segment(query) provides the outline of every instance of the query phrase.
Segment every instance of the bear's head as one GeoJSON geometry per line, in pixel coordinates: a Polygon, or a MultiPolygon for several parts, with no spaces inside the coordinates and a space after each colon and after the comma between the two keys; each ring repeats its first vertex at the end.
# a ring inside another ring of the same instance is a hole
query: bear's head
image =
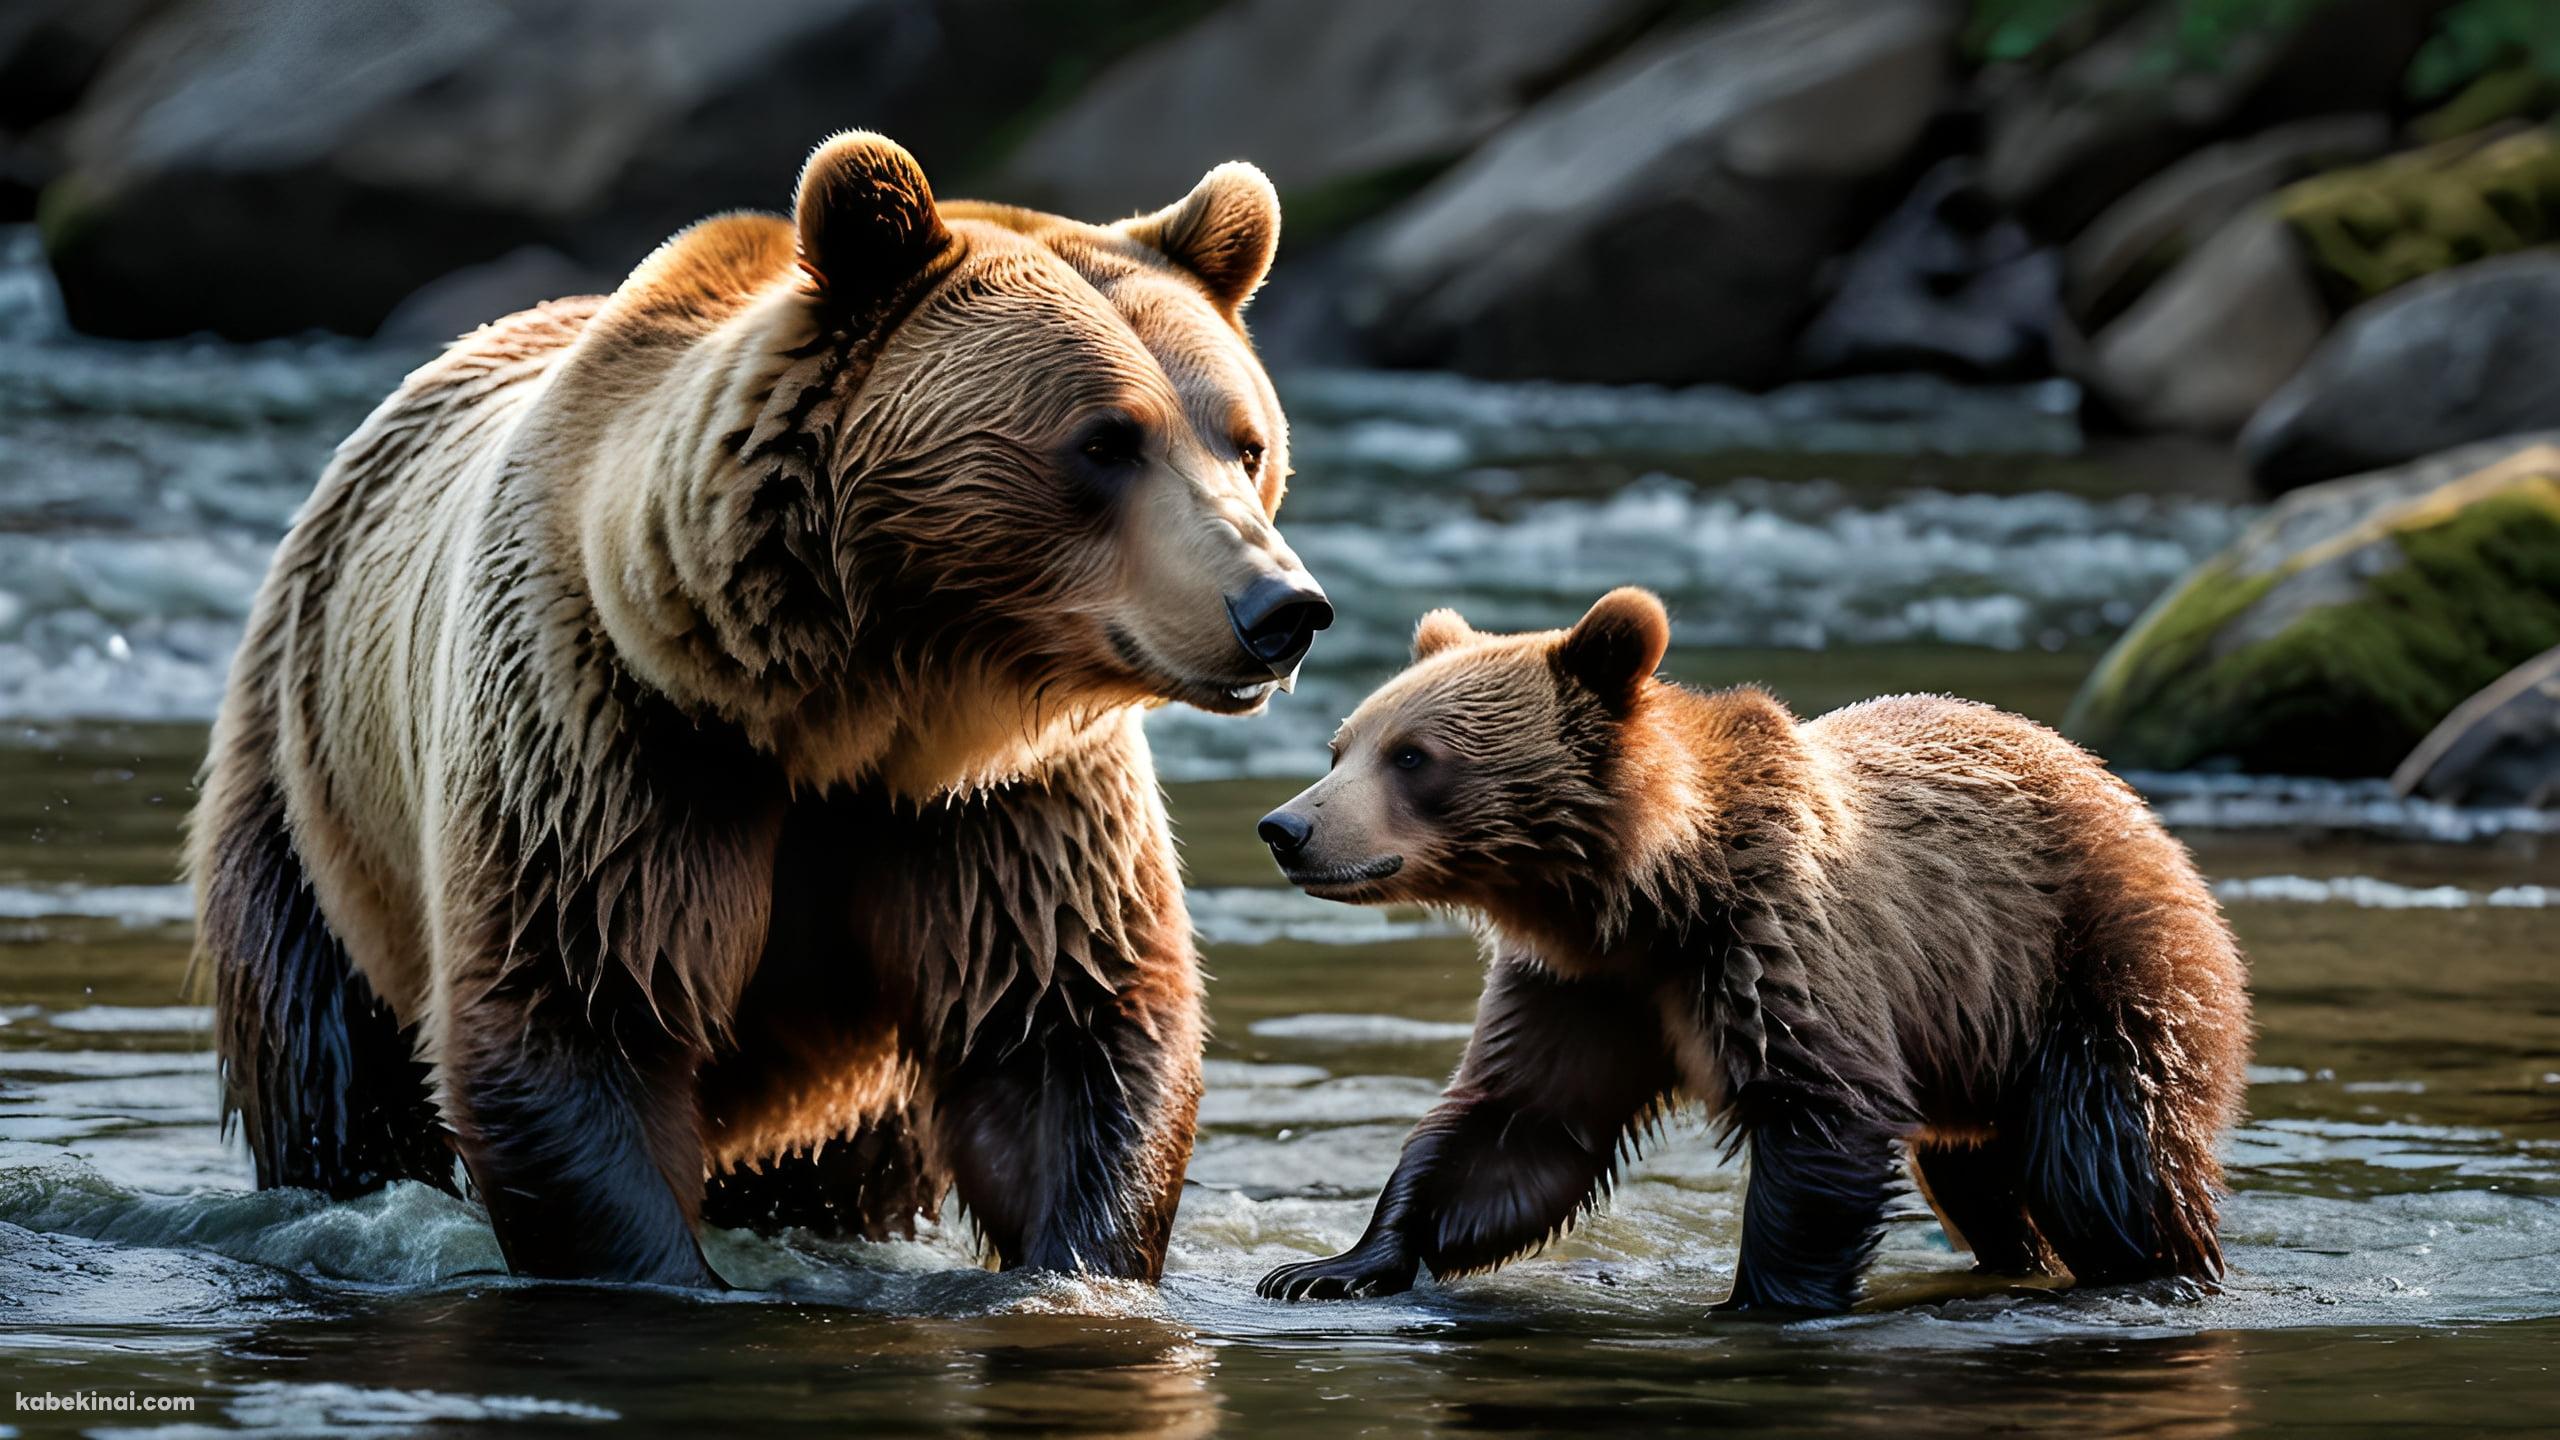
{"type": "Polygon", "coordinates": [[[1290,471],[1287,425],[1240,320],[1275,251],[1280,216],[1271,184],[1249,164],[1223,164],[1164,210],[1100,227],[1010,207],[936,200],[914,158],[886,138],[855,131],[828,140],[806,162],[792,218],[722,216],[669,241],[606,303],[582,345],[613,353],[621,411],[646,410],[613,465],[653,476],[589,514],[588,567],[617,646],[650,683],[741,722],[811,779],[885,772],[900,788],[926,791],[1017,772],[1070,730],[1138,704],[1177,701],[1228,714],[1255,711],[1287,683],[1331,612],[1324,595],[1272,524],[1290,471]],[[637,350],[667,357],[650,367],[622,358],[637,350]]]}
{"type": "Polygon", "coordinates": [[[1664,606],[1651,592],[1626,587],[1606,595],[1571,629],[1508,635],[1480,633],[1450,609],[1432,611],[1416,627],[1413,665],[1366,699],[1336,732],[1329,774],[1263,819],[1258,830],[1291,881],[1313,895],[1354,903],[1422,903],[1503,915],[1528,895],[1547,897],[1610,882],[1646,806],[1632,802],[1662,779],[1648,771],[1657,758],[1642,724],[1670,634],[1664,606]]]}

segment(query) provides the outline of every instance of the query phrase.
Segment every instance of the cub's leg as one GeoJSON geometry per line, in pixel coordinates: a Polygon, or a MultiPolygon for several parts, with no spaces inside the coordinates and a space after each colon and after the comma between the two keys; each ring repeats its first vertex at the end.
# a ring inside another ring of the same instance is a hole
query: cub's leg
{"type": "Polygon", "coordinates": [[[2173,840],[2155,835],[2094,859],[2060,985],[2013,1114],[2002,1125],[2023,1141],[2024,1176],[2031,1213],[2078,1284],[2100,1284],[2167,1275],[2213,1280],[2224,1271],[2217,1226],[2222,1174],[2216,1147],[2240,1109],[2251,1029],[2244,963],[2206,888],[2173,840]]]}
{"type": "Polygon", "coordinates": [[[1261,1295],[1289,1300],[1397,1293],[1410,1287],[1421,1265],[1441,1279],[1495,1268],[1557,1237],[1606,1193],[1622,1150],[1664,1103],[1678,1076],[1650,999],[1611,982],[1565,979],[1515,953],[1496,957],[1466,1055],[1442,1102],[1417,1126],[1379,1200],[1367,1231],[1351,1249],[1333,1258],[1282,1266],[1260,1281],[1261,1295]]]}
{"type": "Polygon", "coordinates": [[[1951,1243],[1973,1255],[1977,1274],[2035,1276],[2053,1273],[2053,1255],[2028,1214],[2015,1147],[1999,1137],[1977,1144],[1913,1145],[1912,1166],[1923,1194],[1938,1215],[1951,1243]]]}
{"type": "Polygon", "coordinates": [[[1898,1143],[1887,1128],[1845,1106],[1800,1097],[1756,1104],[1744,1096],[1750,1163],[1740,1255],[1733,1293],[1720,1309],[1835,1313],[1855,1303],[1860,1276],[1879,1237],[1884,1213],[1899,1177],[1898,1143]]]}

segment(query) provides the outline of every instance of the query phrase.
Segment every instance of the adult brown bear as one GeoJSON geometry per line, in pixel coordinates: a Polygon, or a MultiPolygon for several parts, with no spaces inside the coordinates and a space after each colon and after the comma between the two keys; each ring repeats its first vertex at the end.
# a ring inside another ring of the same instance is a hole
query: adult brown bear
{"type": "Polygon", "coordinates": [[[415,373],[344,445],[273,563],[217,726],[189,844],[225,1088],[265,1184],[357,1193],[403,1177],[450,1186],[457,1151],[515,1270],[536,1274],[710,1284],[693,1223],[804,1224],[868,1235],[909,1227],[954,1187],[1001,1263],[1156,1276],[1191,1144],[1203,1033],[1195,955],[1139,714],[1160,702],[1255,711],[1331,617],[1322,595],[1271,525],[1288,471],[1284,419],[1238,319],[1276,247],[1278,203],[1259,171],[1229,164],[1166,210],[1103,228],[993,205],[937,204],[913,158],[882,137],[853,132],[820,146],[801,175],[794,218],[728,214],[670,239],[609,297],[555,302],[484,327],[415,373]]]}
{"type": "Polygon", "coordinates": [[[1494,1268],[1544,1243],[1599,1200],[1627,1146],[1670,1104],[1701,1101],[1751,1156],[1733,1308],[1835,1311],[1852,1303],[1905,1151],[1952,1238],[1995,1273],[2069,1271],[2082,1283],[2219,1272],[2217,1142],[2238,1111],[2250,1036],[2244,965],[2207,886],[2140,799],[2089,755],[2040,725],[1974,703],[1912,695],[1866,702],[1803,723],[1755,688],[1701,694],[1656,678],[1669,621],[1652,594],[1620,589],[1568,631],[1484,636],[1447,610],[1422,620],[1412,668],[1365,701],[1337,735],[1332,773],[1263,821],[1262,833],[1291,879],[1312,893],[1355,903],[1422,902],[1470,909],[1487,921],[1492,965],[1467,1054],[1440,1105],[1416,1128],[1360,1242],[1342,1256],[1281,1267],[1261,1287],[1286,1299],[1400,1291],[1425,1264],[1440,1277],[1494,1268]]]}

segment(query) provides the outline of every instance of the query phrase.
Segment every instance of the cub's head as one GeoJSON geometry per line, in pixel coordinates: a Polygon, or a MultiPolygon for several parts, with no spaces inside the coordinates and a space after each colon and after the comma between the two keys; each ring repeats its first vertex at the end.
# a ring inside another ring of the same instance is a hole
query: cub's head
{"type": "Polygon", "coordinates": [[[1653,593],[1629,587],[1608,593],[1572,629],[1500,636],[1476,632],[1452,610],[1431,611],[1416,628],[1413,665],[1364,701],[1335,735],[1330,773],[1261,821],[1258,831],[1291,881],[1313,895],[1355,903],[1416,902],[1496,911],[1526,888],[1571,887],[1577,875],[1610,863],[1632,767],[1644,762],[1630,735],[1669,641],[1668,616],[1653,593]]]}
{"type": "Polygon", "coordinates": [[[617,414],[646,416],[604,470],[681,474],[676,489],[605,506],[618,530],[606,588],[629,597],[615,631],[639,634],[646,677],[737,712],[797,713],[837,692],[920,695],[894,727],[950,734],[954,715],[984,715],[988,733],[1033,734],[1045,716],[1165,699],[1236,714],[1257,709],[1290,677],[1331,614],[1325,595],[1272,525],[1290,469],[1286,421],[1239,318],[1273,260],[1280,220],[1274,189],[1251,165],[1224,164],[1163,210],[1102,226],[985,203],[938,203],[915,159],[887,138],[855,131],[826,141],[805,164],[791,220],[739,215],[706,222],[662,247],[607,304],[584,342],[614,355],[617,414]],[[639,352],[680,354],[642,375],[639,352]]]}

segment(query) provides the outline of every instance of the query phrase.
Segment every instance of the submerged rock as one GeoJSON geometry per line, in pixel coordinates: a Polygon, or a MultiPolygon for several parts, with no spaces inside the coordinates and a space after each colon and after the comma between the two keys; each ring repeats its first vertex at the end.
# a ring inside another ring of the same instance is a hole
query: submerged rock
{"type": "Polygon", "coordinates": [[[2241,448],[2262,483],[2277,489],[2400,461],[2462,443],[2560,424],[2560,250],[2544,249],[2474,264],[2408,285],[2351,312],[2293,376],[2271,394],[2242,431],[2241,448]]]}
{"type": "Polygon", "coordinates": [[[1540,104],[1377,224],[1344,277],[1346,312],[1377,360],[1496,377],[1766,383],[1784,371],[1819,267],[1853,238],[1868,186],[1901,165],[1948,91],[1954,8],[1931,0],[1763,0],[1646,41],[1540,104]]]}
{"type": "Polygon", "coordinates": [[[2560,643],[2560,446],[2541,436],[2458,450],[2409,468],[2306,488],[2284,498],[2240,538],[2157,601],[2101,661],[2071,705],[2065,730],[2120,767],[2145,771],[2224,765],[2265,774],[2385,776],[2457,705],[2522,661],[2560,643]]]}
{"type": "Polygon", "coordinates": [[[2461,805],[2560,808],[2560,648],[2551,649],[2515,668],[2459,706],[2412,751],[2391,778],[2396,792],[2461,805]]]}

